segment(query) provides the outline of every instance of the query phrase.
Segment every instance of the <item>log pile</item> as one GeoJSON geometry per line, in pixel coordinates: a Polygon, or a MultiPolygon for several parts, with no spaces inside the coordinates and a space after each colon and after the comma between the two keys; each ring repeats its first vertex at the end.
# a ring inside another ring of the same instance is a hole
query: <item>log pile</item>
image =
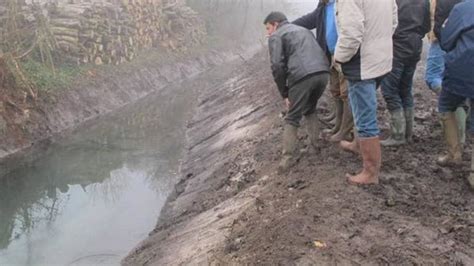
{"type": "MultiPolygon", "coordinates": [[[[7,10],[4,4],[0,4],[0,41],[5,39],[4,35],[5,35],[3,27],[4,26],[6,22],[7,10]]],[[[0,46],[0,54],[2,53],[1,48],[0,46]]]]}
{"type": "Polygon", "coordinates": [[[98,65],[103,64],[112,64],[116,65],[133,59],[138,52],[152,48],[163,47],[172,50],[184,50],[191,46],[201,44],[206,34],[204,23],[192,9],[186,6],[185,1],[181,0],[120,0],[112,2],[99,2],[67,3],[51,4],[47,6],[50,19],[50,26],[62,55],[72,61],[81,64],[93,63],[98,65]]]}

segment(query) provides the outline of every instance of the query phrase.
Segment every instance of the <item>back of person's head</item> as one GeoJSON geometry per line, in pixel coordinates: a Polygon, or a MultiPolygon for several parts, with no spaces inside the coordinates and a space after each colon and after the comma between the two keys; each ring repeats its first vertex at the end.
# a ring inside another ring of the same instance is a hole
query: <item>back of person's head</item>
{"type": "Polygon", "coordinates": [[[280,23],[286,21],[287,21],[287,19],[286,15],[281,12],[272,12],[265,18],[264,22],[265,26],[267,24],[271,24],[280,23]]]}

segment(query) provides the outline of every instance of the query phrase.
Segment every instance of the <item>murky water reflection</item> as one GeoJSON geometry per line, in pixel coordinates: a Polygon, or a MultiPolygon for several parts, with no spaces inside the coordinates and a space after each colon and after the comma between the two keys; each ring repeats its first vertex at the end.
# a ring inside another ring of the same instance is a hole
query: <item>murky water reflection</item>
{"type": "MultiPolygon", "coordinates": [[[[197,81],[175,86],[110,116],[91,122],[68,138],[53,145],[37,160],[19,169],[0,179],[0,265],[117,265],[124,256],[153,229],[160,211],[176,180],[185,137],[184,124],[189,117],[196,87],[215,86],[220,83],[219,78],[235,75],[230,66],[224,66],[208,76],[213,78],[201,78],[197,81]]],[[[315,1],[295,0],[296,9],[291,19],[316,8],[315,1]]]]}
{"type": "Polygon", "coordinates": [[[115,114],[90,123],[70,137],[55,144],[38,160],[0,179],[0,265],[71,265],[118,264],[127,253],[153,229],[160,211],[175,182],[184,143],[184,127],[192,104],[191,89],[177,86],[126,108],[115,114]]]}

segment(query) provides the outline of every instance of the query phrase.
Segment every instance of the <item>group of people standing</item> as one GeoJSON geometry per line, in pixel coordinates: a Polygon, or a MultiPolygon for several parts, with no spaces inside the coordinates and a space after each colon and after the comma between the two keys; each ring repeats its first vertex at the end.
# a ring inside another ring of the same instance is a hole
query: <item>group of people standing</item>
{"type": "MultiPolygon", "coordinates": [[[[423,39],[428,35],[430,47],[427,63],[426,83],[439,97],[439,110],[445,138],[448,147],[446,155],[439,158],[438,163],[443,166],[459,165],[462,161],[462,151],[465,138],[467,100],[471,101],[474,97],[474,0],[321,0],[314,11],[290,23],[282,12],[273,12],[264,20],[269,38],[269,45],[273,76],[288,108],[283,137],[283,153],[279,168],[280,173],[286,172],[295,164],[297,156],[297,132],[301,118],[305,117],[309,138],[315,147],[322,136],[331,142],[340,143],[342,149],[361,155],[363,162],[363,169],[358,175],[347,175],[349,182],[356,184],[378,184],[382,158],[381,146],[399,146],[412,142],[414,131],[414,102],[412,90],[415,72],[423,50],[423,39]],[[334,113],[325,119],[333,121],[334,127],[321,133],[316,110],[317,103],[328,83],[334,100],[334,113]],[[390,115],[390,136],[381,142],[377,118],[377,102],[376,91],[380,87],[390,115]],[[309,30],[316,29],[316,38],[309,30]]],[[[474,172],[467,178],[474,189],[474,172]]],[[[470,131],[474,134],[474,119],[471,119],[470,131]]],[[[471,165],[474,171],[474,152],[471,165]]]]}

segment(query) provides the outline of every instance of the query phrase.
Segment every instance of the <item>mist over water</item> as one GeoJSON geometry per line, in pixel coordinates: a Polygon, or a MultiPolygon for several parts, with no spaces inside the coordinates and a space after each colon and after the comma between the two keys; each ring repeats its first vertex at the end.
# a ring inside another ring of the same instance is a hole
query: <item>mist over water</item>
{"type": "MultiPolygon", "coordinates": [[[[191,114],[189,108],[195,98],[193,85],[178,84],[118,112],[89,123],[70,136],[54,144],[42,153],[34,162],[18,163],[23,166],[0,178],[0,265],[76,265],[119,264],[120,260],[153,229],[159,214],[178,177],[180,161],[185,143],[185,125],[191,114]]],[[[227,45],[260,44],[265,41],[263,19],[271,11],[279,10],[285,11],[291,20],[316,8],[317,1],[292,1],[290,6],[275,0],[249,1],[223,0],[219,1],[187,0],[189,4],[206,18],[210,48],[217,42],[227,45]]]]}
{"type": "Polygon", "coordinates": [[[147,237],[147,233],[153,229],[160,210],[173,186],[176,179],[182,150],[184,143],[184,124],[189,115],[187,107],[193,97],[190,88],[176,87],[171,89],[165,94],[159,94],[124,109],[116,114],[104,117],[52,146],[40,159],[11,173],[0,180],[0,265],[85,265],[111,263],[116,264],[140,241],[147,237]]]}

